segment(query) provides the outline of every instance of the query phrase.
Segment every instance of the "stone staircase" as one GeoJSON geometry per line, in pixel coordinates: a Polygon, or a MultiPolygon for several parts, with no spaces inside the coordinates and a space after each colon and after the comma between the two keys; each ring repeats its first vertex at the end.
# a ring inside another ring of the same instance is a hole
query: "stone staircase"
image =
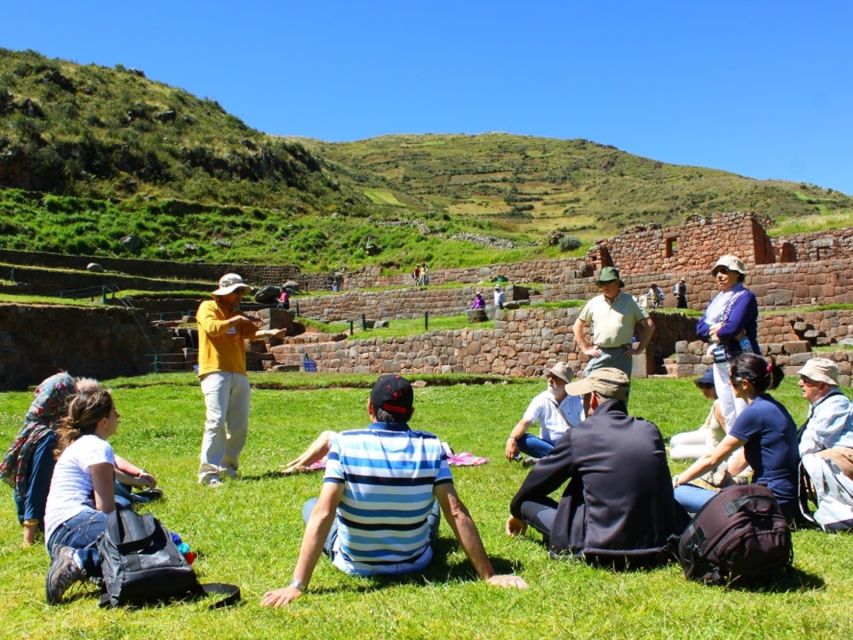
{"type": "Polygon", "coordinates": [[[817,346],[824,346],[832,344],[832,339],[826,333],[805,320],[803,317],[796,317],[792,323],[792,329],[799,339],[808,342],[812,347],[817,346]]]}

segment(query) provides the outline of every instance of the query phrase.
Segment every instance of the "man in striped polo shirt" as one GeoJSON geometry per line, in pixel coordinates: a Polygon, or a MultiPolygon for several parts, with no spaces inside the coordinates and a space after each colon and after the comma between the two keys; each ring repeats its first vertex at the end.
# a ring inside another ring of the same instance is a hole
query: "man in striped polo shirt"
{"type": "Polygon", "coordinates": [[[527,586],[522,578],[511,575],[496,575],[487,556],[475,524],[455,491],[452,477],[439,439],[431,433],[410,430],[407,422],[413,413],[413,392],[410,382],[397,375],[382,375],[373,387],[368,404],[371,423],[366,429],[342,432],[332,439],[320,497],[306,503],[303,516],[307,523],[293,579],[288,586],[264,594],[262,605],[281,607],[304,594],[321,552],[325,552],[336,567],[352,575],[396,575],[422,571],[432,559],[432,542],[437,535],[440,507],[479,576],[493,586],[523,588],[527,586]]]}

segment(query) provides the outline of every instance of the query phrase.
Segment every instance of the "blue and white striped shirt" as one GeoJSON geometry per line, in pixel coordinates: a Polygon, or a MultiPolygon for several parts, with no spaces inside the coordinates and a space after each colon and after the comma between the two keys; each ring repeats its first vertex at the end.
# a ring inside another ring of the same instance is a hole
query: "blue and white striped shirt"
{"type": "Polygon", "coordinates": [[[332,441],[323,482],[345,483],[344,493],[337,510],[338,534],[333,547],[332,561],[341,570],[354,575],[397,574],[420,571],[430,562],[432,555],[428,517],[434,505],[433,489],[437,484],[453,481],[439,438],[430,433],[410,430],[406,424],[372,423],[367,429],[342,432],[332,441]]]}

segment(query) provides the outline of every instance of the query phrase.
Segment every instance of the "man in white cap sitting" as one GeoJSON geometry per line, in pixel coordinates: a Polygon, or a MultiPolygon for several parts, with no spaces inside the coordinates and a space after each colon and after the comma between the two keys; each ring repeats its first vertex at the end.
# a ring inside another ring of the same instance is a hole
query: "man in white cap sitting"
{"type": "Polygon", "coordinates": [[[572,395],[583,395],[587,418],[566,432],[549,455],[541,459],[530,472],[511,502],[506,531],[509,535],[521,535],[530,524],[542,534],[552,557],[570,556],[619,568],[657,564],[668,559],[670,536],[680,533],[687,521],[686,515],[674,500],[662,435],[654,424],[628,415],[625,404],[629,383],[628,375],[619,369],[605,367],[593,371],[585,378],[567,385],[566,392],[572,395]],[[564,484],[565,488],[557,503],[550,495],[564,484]]]}
{"type": "Polygon", "coordinates": [[[810,404],[809,415],[802,433],[799,446],[802,464],[812,481],[818,506],[813,518],[824,530],[835,531],[853,528],[853,404],[838,387],[838,368],[833,361],[823,358],[811,358],[798,372],[803,396],[810,404]]]}
{"type": "Polygon", "coordinates": [[[573,378],[573,372],[566,364],[559,362],[549,368],[545,368],[543,373],[547,380],[547,389],[533,398],[523,416],[512,430],[505,447],[505,454],[508,460],[519,460],[522,453],[536,459],[547,455],[567,430],[581,421],[583,408],[580,397],[566,394],[566,386],[573,378]],[[540,437],[532,436],[528,431],[533,422],[540,425],[540,437]]]}
{"type": "Polygon", "coordinates": [[[219,286],[212,294],[213,300],[201,302],[196,315],[199,336],[198,371],[206,406],[206,419],[198,475],[199,482],[210,487],[220,487],[223,476],[236,477],[239,456],[245,444],[248,428],[250,390],[246,367],[245,340],[259,337],[283,335],[287,329],[269,330],[258,330],[256,325],[258,321],[239,312],[239,304],[243,296],[252,290],[238,274],[228,273],[219,280],[219,286]]]}

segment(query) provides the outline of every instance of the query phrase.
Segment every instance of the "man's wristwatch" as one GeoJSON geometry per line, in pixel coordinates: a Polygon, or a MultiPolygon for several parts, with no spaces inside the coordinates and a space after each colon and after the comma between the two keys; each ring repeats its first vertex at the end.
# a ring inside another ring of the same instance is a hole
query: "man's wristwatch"
{"type": "Polygon", "coordinates": [[[305,592],[307,588],[307,585],[298,579],[294,579],[289,583],[288,587],[294,588],[302,592],[305,592]]]}

